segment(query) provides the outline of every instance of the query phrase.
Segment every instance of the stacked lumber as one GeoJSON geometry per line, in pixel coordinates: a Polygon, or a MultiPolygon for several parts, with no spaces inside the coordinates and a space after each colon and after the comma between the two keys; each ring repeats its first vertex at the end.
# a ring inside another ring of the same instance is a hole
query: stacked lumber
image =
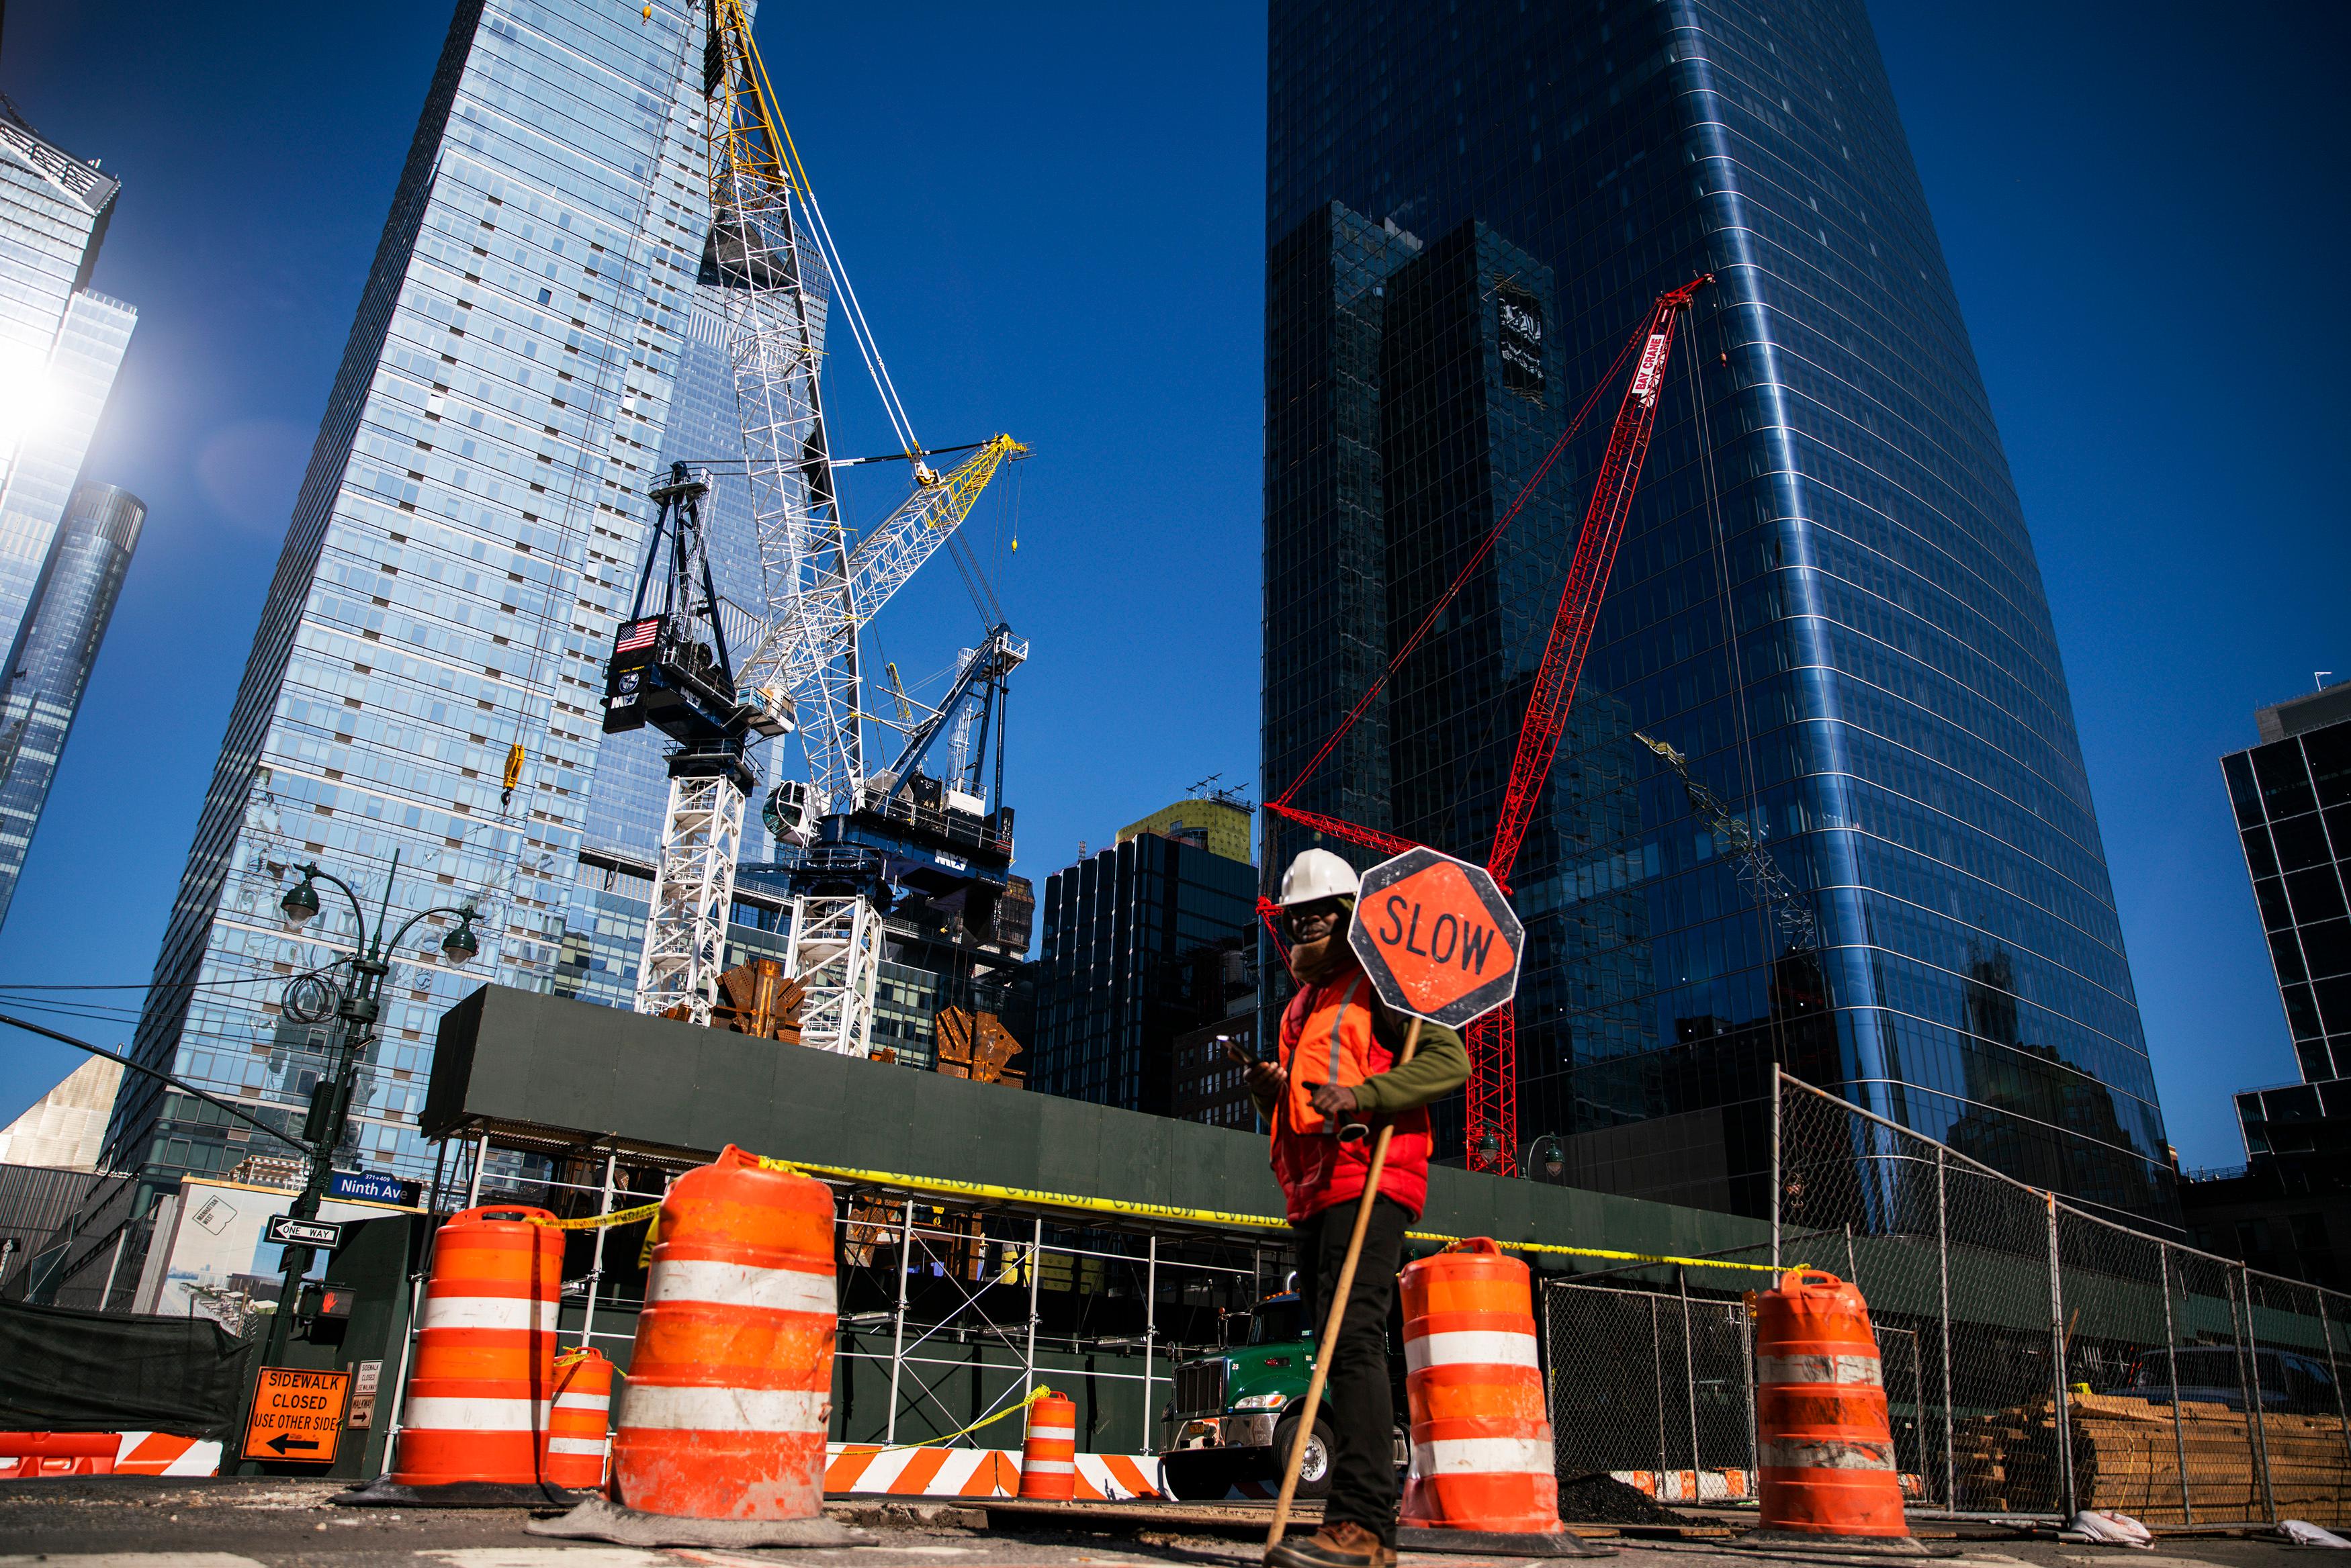
{"type": "MultiPolygon", "coordinates": [[[[2150,1524],[2185,1524],[2180,1461],[2186,1460],[2187,1497],[2198,1523],[2269,1518],[2273,1501],[2279,1514],[2325,1524],[2351,1522],[2351,1442],[2339,1417],[2265,1413],[2256,1433],[2244,1413],[2216,1403],[2182,1402],[2174,1431],[2174,1406],[2117,1395],[2075,1394],[2069,1398],[2073,1464],[2078,1506],[2122,1511],[2150,1524]],[[2262,1489],[2257,1457],[2266,1447],[2270,1490],[2262,1489]]],[[[2051,1512],[2058,1509],[2062,1484],[2056,1462],[2054,1403],[2047,1400],[1961,1420],[1953,1426],[1953,1452],[1960,1507],[1969,1511],[2051,1512]]]]}

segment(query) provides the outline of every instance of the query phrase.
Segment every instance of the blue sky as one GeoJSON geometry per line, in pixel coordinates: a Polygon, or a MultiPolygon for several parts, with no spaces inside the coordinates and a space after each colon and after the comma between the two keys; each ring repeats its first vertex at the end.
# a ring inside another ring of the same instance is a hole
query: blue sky
{"type": "MultiPolygon", "coordinates": [[[[2167,1116],[2189,1164],[2239,1159],[2229,1092],[2295,1075],[2214,759],[2252,739],[2252,709],[2308,688],[2314,669],[2351,668],[2351,523],[2326,453],[2343,446],[2345,327],[2330,286],[2346,239],[2329,68],[2347,40],[2335,9],[1993,4],[1876,5],[1872,10],[2047,576],[2167,1116]]],[[[1019,809],[1023,871],[1042,877],[1207,774],[1254,783],[1258,690],[1264,23],[1260,6],[862,7],[803,16],[788,49],[774,0],[759,31],[831,223],[919,432],[939,445],[1008,430],[1039,448],[976,516],[973,534],[1033,658],[1014,683],[1008,799],[1019,809]]],[[[140,984],[149,974],[296,489],[446,20],[441,5],[350,7],[19,0],[0,39],[0,85],[46,133],[126,181],[94,286],[136,304],[142,320],[89,472],[148,499],[149,525],[0,946],[0,983],[140,984]]],[[[972,621],[952,572],[919,578],[878,629],[883,651],[913,675],[944,666],[972,621]]],[[[31,1101],[78,1058],[65,1047],[0,1034],[0,1119],[31,1101]]],[[[885,450],[871,399],[836,393],[843,451],[885,450]]],[[[128,1039],[130,1023],[110,1012],[81,1023],[100,1044],[128,1039]]],[[[99,1009],[135,1006],[126,991],[89,993],[99,1009]]]]}

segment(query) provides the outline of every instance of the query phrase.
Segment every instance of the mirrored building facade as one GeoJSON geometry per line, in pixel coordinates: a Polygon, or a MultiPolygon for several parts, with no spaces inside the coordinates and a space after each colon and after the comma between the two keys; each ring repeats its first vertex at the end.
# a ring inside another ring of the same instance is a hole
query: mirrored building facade
{"type": "MultiPolygon", "coordinates": [[[[481,954],[460,971],[437,949],[445,918],[422,926],[385,983],[380,1040],[362,1070],[342,1164],[418,1176],[433,1163],[415,1129],[438,1014],[485,981],[546,990],[559,959],[599,749],[605,658],[636,580],[707,222],[701,8],[459,0],[362,296],[236,698],[133,1046],[136,1054],[290,1126],[326,1064],[327,1027],[296,1024],[278,1005],[288,977],[332,964],[353,942],[354,909],[329,887],[319,920],[289,931],[277,903],[303,863],[315,861],[393,915],[475,902],[481,954]]],[[[237,1164],[247,1142],[215,1109],[128,1077],[109,1134],[112,1160],[157,1184],[237,1164]]]]}
{"type": "Polygon", "coordinates": [[[2328,1185],[2341,1187],[2351,1176],[2344,1157],[2351,1151],[2351,680],[2258,711],[2259,745],[2221,758],[2262,929],[2271,950],[2283,1012],[2304,1082],[2240,1093],[2235,1101],[2249,1158],[2325,1168],[2328,1185]]]}
{"type": "Polygon", "coordinates": [[[22,627],[0,679],[0,922],[5,920],[145,519],[145,503],[118,487],[86,482],[77,486],[53,542],[22,627]]]}
{"type": "MultiPolygon", "coordinates": [[[[1646,465],[1559,756],[1512,881],[1533,942],[1518,1003],[1520,1137],[1560,1136],[1574,1181],[1609,1189],[1759,1214],[1769,1207],[1768,1096],[1775,1063],[2014,1174],[2126,1217],[2177,1222],[2164,1132],[2047,602],[2027,529],[1886,78],[1860,0],[1590,0],[1492,6],[1277,0],[1271,8],[1268,176],[1265,789],[1279,797],[1398,647],[1606,373],[1659,292],[1712,274],[1678,336],[1646,465]],[[1676,747],[1798,886],[1820,933],[1804,951],[1749,893],[1719,834],[1641,733],[1676,747]]],[[[1621,372],[1496,552],[1296,802],[1484,860],[1532,673],[1623,384],[1621,372]]],[[[1267,883],[1310,837],[1293,826],[1270,836],[1267,883]]]]}

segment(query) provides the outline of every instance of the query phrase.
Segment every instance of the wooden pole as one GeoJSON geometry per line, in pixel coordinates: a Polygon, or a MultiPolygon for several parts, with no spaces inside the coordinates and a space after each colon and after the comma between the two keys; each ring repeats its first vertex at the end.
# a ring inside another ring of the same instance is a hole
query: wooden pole
{"type": "MultiPolygon", "coordinates": [[[[1383,1124],[1377,1134],[1349,1244],[1335,1286],[1332,1289],[1326,1321],[1286,1468],[1267,1542],[1269,1551],[1283,1540],[1303,1460],[1338,1340],[1393,1133],[1393,1121],[1383,1124]]],[[[1396,1062],[1398,1067],[1413,1060],[1424,1021],[1414,1016],[1396,1062]]]]}

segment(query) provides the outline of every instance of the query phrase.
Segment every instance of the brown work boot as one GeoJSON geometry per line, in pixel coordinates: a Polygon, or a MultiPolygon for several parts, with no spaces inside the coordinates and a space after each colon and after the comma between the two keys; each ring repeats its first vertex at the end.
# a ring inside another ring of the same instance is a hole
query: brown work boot
{"type": "Polygon", "coordinates": [[[1374,1532],[1351,1521],[1326,1524],[1304,1541],[1287,1540],[1268,1551],[1263,1560],[1266,1568],[1383,1568],[1393,1560],[1374,1532]]]}

